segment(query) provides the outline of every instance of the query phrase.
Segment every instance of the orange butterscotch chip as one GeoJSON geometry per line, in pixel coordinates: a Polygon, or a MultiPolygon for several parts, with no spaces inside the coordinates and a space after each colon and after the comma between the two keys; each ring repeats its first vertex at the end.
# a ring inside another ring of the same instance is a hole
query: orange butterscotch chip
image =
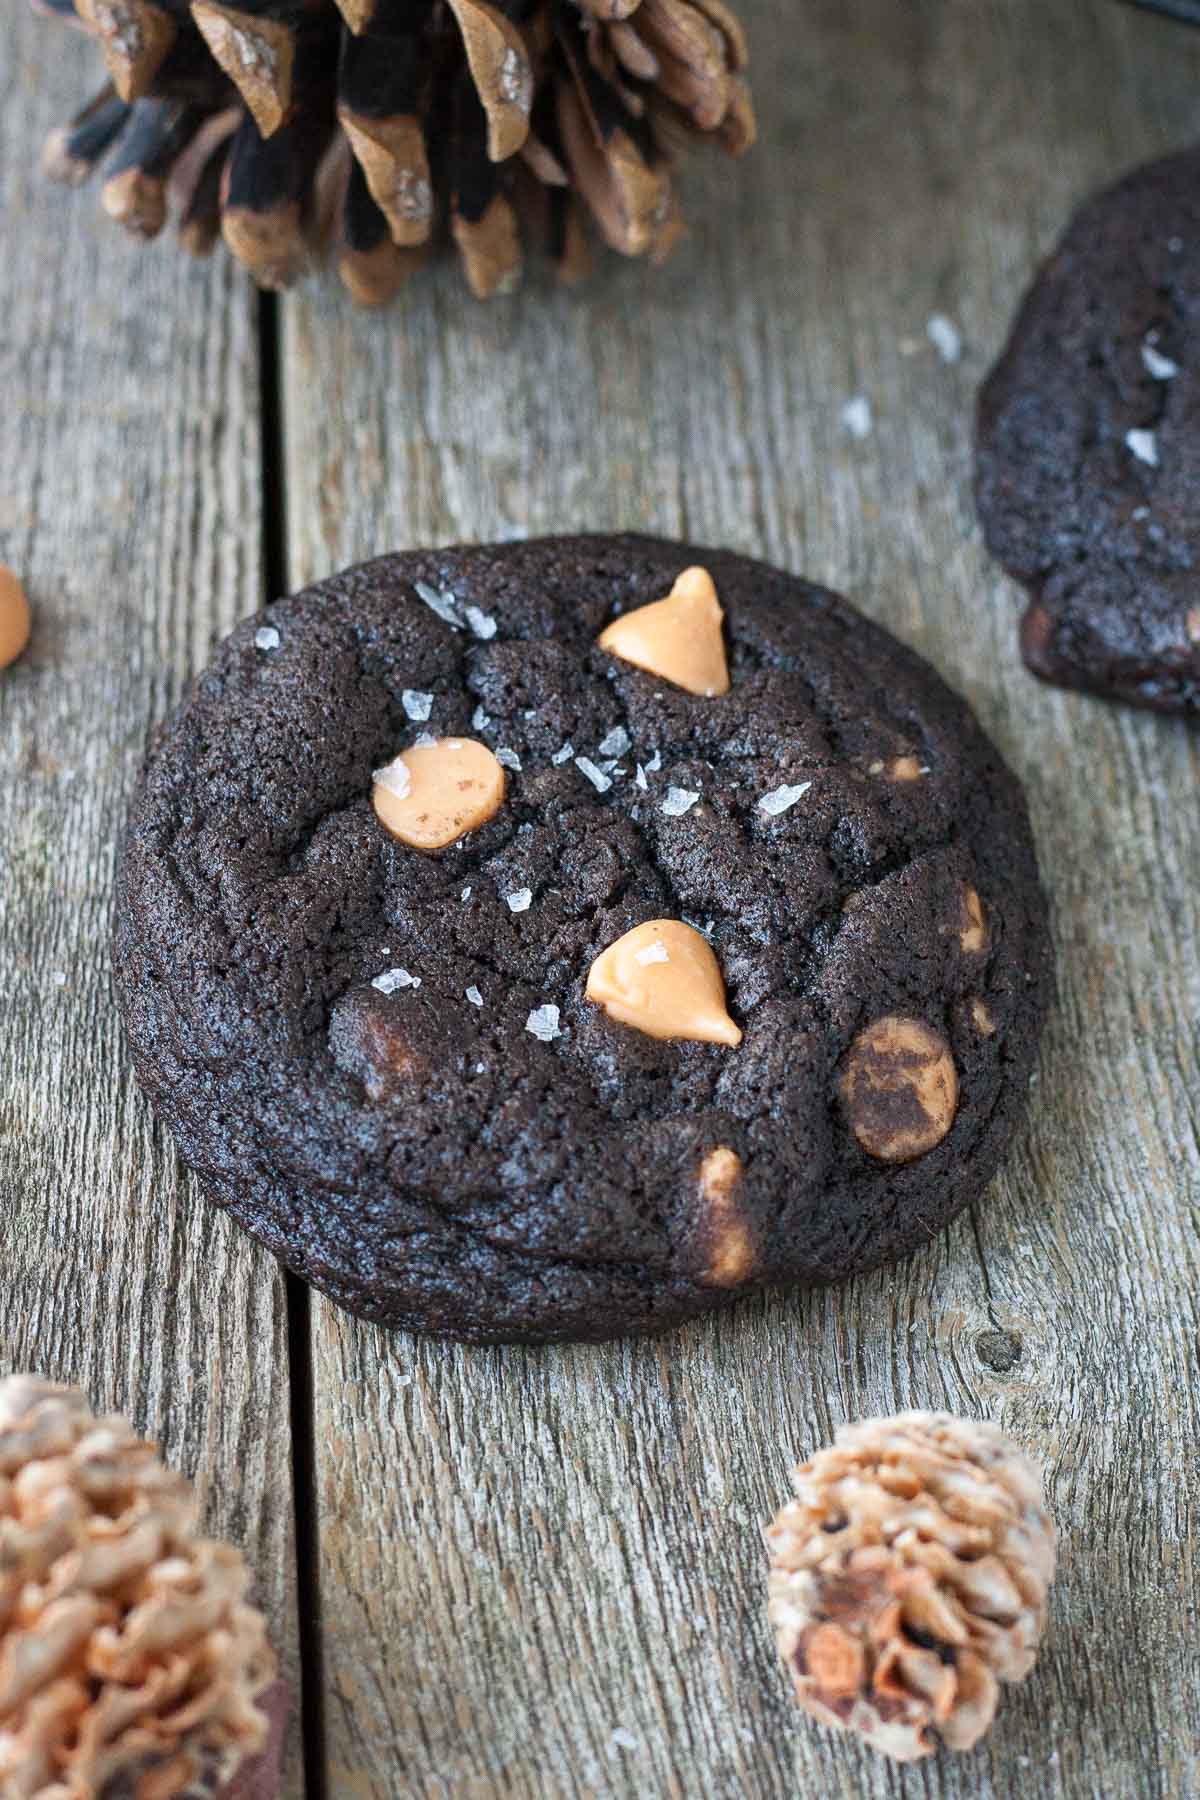
{"type": "Polygon", "coordinates": [[[718,1146],[705,1157],[699,1172],[700,1197],[704,1206],[708,1245],[706,1265],[702,1279],[706,1285],[732,1289],[744,1284],[752,1274],[756,1260],[755,1248],[749,1227],[734,1198],[744,1170],[740,1157],[729,1146],[718,1146]]]}
{"type": "Polygon", "coordinates": [[[670,595],[616,619],[601,635],[597,644],[617,657],[695,695],[714,697],[728,693],[731,686],[722,629],[724,615],[711,575],[703,568],[691,568],[679,576],[670,595]]]}
{"type": "Polygon", "coordinates": [[[485,824],[498,812],[506,793],[505,772],[489,748],[475,739],[445,738],[411,747],[374,775],[373,807],[380,821],[393,836],[412,848],[428,851],[442,849],[485,824]]]}
{"type": "Polygon", "coordinates": [[[962,889],[963,915],[959,933],[959,941],[964,954],[976,954],[986,949],[988,942],[988,928],[982,903],[979,894],[972,886],[967,885],[962,889]]]}
{"type": "Polygon", "coordinates": [[[948,1135],[956,1116],[959,1092],[958,1073],[948,1045],[938,1032],[920,1019],[890,1014],[875,1021],[861,1032],[850,1048],[840,1082],[840,1100],[851,1131],[867,1154],[880,1161],[899,1163],[912,1161],[930,1152],[948,1135]]]}
{"type": "Polygon", "coordinates": [[[17,659],[27,646],[31,632],[31,616],[29,604],[23,587],[13,571],[0,564],[0,668],[6,667],[17,659]]]}
{"type": "Polygon", "coordinates": [[[986,1003],[980,997],[974,997],[970,1002],[970,1010],[973,1022],[982,1036],[989,1037],[995,1034],[996,1028],[995,1022],[992,1014],[986,1003]]]}
{"type": "Polygon", "coordinates": [[[586,998],[602,1006],[610,1017],[656,1039],[723,1043],[736,1048],[744,1035],[727,1012],[724,980],[714,952],[699,932],[679,920],[655,920],[642,924],[615,942],[595,960],[588,975],[586,998]]]}
{"type": "Polygon", "coordinates": [[[915,755],[903,755],[893,758],[886,768],[886,775],[890,781],[902,784],[912,783],[921,779],[924,770],[915,755]]]}

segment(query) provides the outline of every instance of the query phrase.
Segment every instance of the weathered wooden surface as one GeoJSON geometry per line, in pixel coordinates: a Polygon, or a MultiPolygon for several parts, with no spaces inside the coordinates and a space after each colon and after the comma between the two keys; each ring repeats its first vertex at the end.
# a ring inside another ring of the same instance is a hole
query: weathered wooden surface
{"type": "Polygon", "coordinates": [[[576,527],[643,526],[754,550],[850,591],[965,687],[1027,780],[1058,919],[1063,989],[1027,1131],[986,1205],[909,1265],[834,1294],[762,1301],[656,1344],[540,1353],[463,1351],[375,1334],[318,1305],[314,1333],[329,1786],[336,1796],[646,1795],[1193,1795],[1200,1791],[1200,1687],[1193,1602],[1197,1452],[1197,1057],[1200,744],[1181,727],[1047,692],[1022,673],[1015,655],[1016,597],[982,555],[968,489],[971,397],[1033,263],[1087,187],[1194,131],[1200,92],[1200,41],[1102,0],[1050,8],[1040,0],[812,0],[747,5],[766,146],[743,169],[694,171],[695,238],[664,277],[611,265],[581,298],[534,292],[484,311],[471,306],[452,270],[413,288],[394,316],[358,319],[326,289],[286,306],[285,381],[291,574],[299,582],[393,546],[576,527]],[[848,1417],[910,1405],[943,1405],[1001,1420],[1047,1460],[1065,1548],[1047,1653],[978,1756],[902,1773],[794,1718],[764,1625],[761,1524],[786,1492],[788,1465],[848,1417]],[[966,354],[944,366],[924,336],[935,311],[959,323],[966,354]],[[874,407],[873,434],[859,443],[841,425],[844,401],[861,392],[874,407]]]}
{"type": "MultiPolygon", "coordinates": [[[[148,730],[207,656],[211,641],[256,603],[262,586],[256,316],[252,295],[222,266],[201,272],[173,255],[144,256],[94,216],[98,197],[47,192],[36,170],[41,139],[97,85],[96,54],[74,35],[5,6],[0,69],[0,557],[25,575],[38,613],[32,650],[0,683],[0,1369],[33,1368],[82,1385],[97,1406],[120,1408],[198,1480],[208,1525],[245,1546],[281,1652],[295,1679],[295,1596],[285,1287],[274,1266],[199,1199],[130,1079],[111,1006],[107,936],[115,844],[148,730]]],[[[293,1729],[290,1790],[301,1793],[293,1729]]]]}
{"type": "MultiPolygon", "coordinates": [[[[664,276],[613,265],[571,300],[539,287],[483,311],[449,269],[419,283],[391,315],[358,317],[327,288],[284,305],[285,494],[294,582],[398,545],[574,527],[642,526],[751,549],[841,587],[925,651],[963,688],[1028,782],[1061,945],[1062,990],[1026,1132],[986,1204],[911,1263],[834,1293],[760,1300],[655,1344],[553,1352],[467,1351],[382,1336],[315,1304],[312,1336],[320,1555],[300,1602],[321,1605],[327,1793],[333,1800],[514,1796],[1055,1796],[1189,1800],[1200,1791],[1200,1668],[1195,1621],[1200,1253],[1198,736],[1047,690],[1025,677],[1015,657],[1016,596],[982,555],[968,490],[970,401],[1033,262],[1084,190],[1196,129],[1200,41],[1102,0],[1050,8],[1041,0],[746,0],[766,144],[748,165],[692,169],[694,240],[664,276]],[[847,1418],[907,1405],[943,1405],[1000,1420],[1048,1462],[1064,1558],[1046,1654],[979,1754],[900,1772],[795,1717],[764,1626],[761,1525],[787,1491],[787,1467],[847,1418]],[[962,328],[964,358],[946,366],[924,337],[935,311],[962,328]],[[874,430],[857,441],[840,415],[854,394],[871,399],[874,430]]],[[[293,1668],[295,1631],[285,1291],[272,1267],[201,1204],[128,1080],[109,1006],[105,939],[115,836],[148,727],[263,586],[257,351],[253,299],[222,264],[198,273],[164,250],[138,256],[92,217],[92,201],[43,191],[31,152],[94,76],[85,48],[13,7],[0,48],[0,556],[27,574],[40,614],[32,655],[0,684],[0,1364],[48,1368],[126,1410],[201,1479],[211,1523],[245,1544],[293,1668]]],[[[284,1800],[305,1791],[294,1749],[284,1800]]]]}

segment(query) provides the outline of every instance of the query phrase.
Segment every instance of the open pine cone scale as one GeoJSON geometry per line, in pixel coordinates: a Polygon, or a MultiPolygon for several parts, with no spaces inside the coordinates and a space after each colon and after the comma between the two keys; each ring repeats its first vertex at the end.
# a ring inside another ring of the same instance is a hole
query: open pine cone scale
{"type": "Polygon", "coordinates": [[[676,153],[690,138],[710,139],[738,155],[755,140],[744,32],[723,0],[244,0],[35,0],[40,10],[77,18],[98,41],[110,77],[104,90],[47,145],[43,166],[56,179],[80,183],[108,156],[105,211],[142,238],[159,234],[174,203],[186,248],[206,252],[219,236],[264,287],[286,287],[308,267],[314,248],[332,239],[345,286],[364,304],[387,301],[442,236],[453,238],[478,297],[509,290],[521,276],[523,220],[535,223],[566,280],[587,268],[587,217],[612,248],[628,256],[666,256],[682,230],[672,182],[676,153]]]}

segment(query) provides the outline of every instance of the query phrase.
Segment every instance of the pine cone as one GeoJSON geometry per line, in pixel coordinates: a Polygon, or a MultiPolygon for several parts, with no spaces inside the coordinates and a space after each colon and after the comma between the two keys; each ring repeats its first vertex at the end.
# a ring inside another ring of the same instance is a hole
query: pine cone
{"type": "Polygon", "coordinates": [[[914,1412],[842,1428],[835,1442],[794,1473],[798,1498],[784,1507],[766,1534],[771,1553],[770,1616],[801,1705],[824,1723],[856,1731],[876,1748],[904,1762],[928,1755],[941,1743],[967,1750],[985,1734],[995,1714],[999,1681],[1020,1682],[1035,1662],[1055,1560],[1055,1529],[1043,1506],[1039,1471],[992,1425],[914,1412]]]}
{"type": "Polygon", "coordinates": [[[175,201],[185,248],[204,253],[222,232],[229,248],[265,288],[286,287],[304,271],[314,248],[335,241],[342,281],[361,304],[390,300],[441,232],[454,238],[473,291],[482,298],[513,288],[521,272],[520,214],[536,223],[565,280],[584,274],[589,258],[585,212],[609,246],[627,255],[666,256],[683,229],[671,183],[674,151],[690,138],[711,138],[740,155],[755,139],[744,33],[726,0],[237,0],[33,0],[40,10],[78,19],[99,39],[110,82],[68,127],[51,135],[42,161],[50,176],[76,185],[115,147],[103,193],[106,211],[138,236],[156,237],[175,201]]]}
{"type": "Polygon", "coordinates": [[[0,1382],[0,1798],[8,1800],[163,1800],[216,1793],[241,1774],[267,1741],[268,1719],[257,1703],[275,1676],[262,1615],[242,1602],[249,1574],[238,1551],[194,1536],[194,1506],[187,1481],[166,1469],[120,1418],[94,1418],[81,1393],[19,1375],[0,1382]]]}

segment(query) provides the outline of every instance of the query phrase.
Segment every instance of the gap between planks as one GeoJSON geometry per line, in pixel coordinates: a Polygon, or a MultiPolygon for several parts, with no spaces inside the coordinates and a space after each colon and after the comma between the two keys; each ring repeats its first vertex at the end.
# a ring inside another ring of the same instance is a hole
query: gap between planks
{"type": "MultiPolygon", "coordinates": [[[[288,1270],[284,1274],[287,1307],[298,1638],[302,1689],[296,1700],[300,1713],[305,1800],[327,1800],[323,1704],[324,1678],[321,1638],[319,1519],[316,1488],[315,1409],[311,1296],[304,1282],[288,1270]]],[[[261,292],[258,297],[258,329],[262,512],[262,551],[264,598],[267,603],[290,592],[287,546],[287,499],[284,475],[284,423],[280,373],[279,301],[274,293],[261,292]]]]}

